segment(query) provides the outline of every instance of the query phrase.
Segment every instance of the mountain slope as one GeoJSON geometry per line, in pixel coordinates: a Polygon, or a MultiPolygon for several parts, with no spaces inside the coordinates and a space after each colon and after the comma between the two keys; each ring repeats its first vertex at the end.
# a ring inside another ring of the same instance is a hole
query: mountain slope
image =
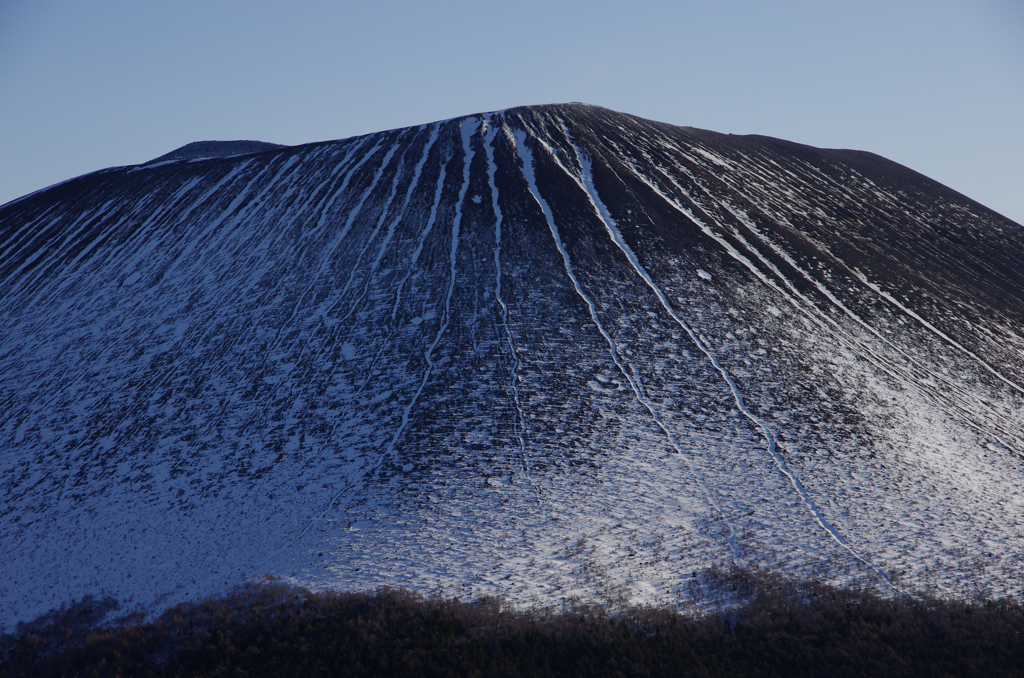
{"type": "Polygon", "coordinates": [[[573,104],[516,109],[246,156],[111,169],[77,179],[0,207],[0,537],[6,554],[0,604],[7,624],[86,593],[99,591],[148,605],[200,594],[267,573],[307,585],[350,588],[397,585],[464,595],[501,594],[526,604],[572,598],[689,604],[702,598],[689,573],[717,562],[768,567],[897,589],[935,586],[946,595],[1019,594],[1024,433],[1024,238],[1020,226],[901,166],[864,152],[819,150],[770,138],[732,136],[656,123],[590,106],[573,104]]]}

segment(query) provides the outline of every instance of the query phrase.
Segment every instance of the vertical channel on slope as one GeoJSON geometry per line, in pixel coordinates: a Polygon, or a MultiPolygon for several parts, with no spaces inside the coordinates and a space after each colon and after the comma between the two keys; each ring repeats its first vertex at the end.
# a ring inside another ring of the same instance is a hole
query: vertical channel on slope
{"type": "MultiPolygon", "coordinates": [[[[352,177],[379,149],[382,141],[378,140],[362,158],[347,172],[340,186],[323,208],[315,230],[319,231],[324,227],[329,213],[338,198],[344,195],[352,177]]],[[[315,276],[313,276],[314,281],[320,278],[334,260],[333,255],[347,234],[368,193],[364,193],[358,205],[349,215],[343,227],[327,247],[321,259],[321,265],[315,276]]]]}
{"type": "MultiPolygon", "coordinates": [[[[707,485],[694,471],[680,445],[654,408],[643,396],[633,377],[625,368],[621,360],[617,345],[598,317],[596,306],[583,289],[574,271],[567,251],[562,242],[549,205],[540,194],[535,177],[532,152],[526,145],[526,132],[515,129],[514,134],[517,152],[523,164],[523,173],[531,193],[544,215],[557,248],[561,255],[566,272],[573,284],[576,292],[587,305],[592,320],[609,346],[609,352],[614,363],[630,385],[637,400],[648,412],[667,438],[675,451],[683,459],[702,488],[712,506],[725,522],[729,530],[728,542],[734,563],[738,563],[739,557],[735,526],[715,499],[707,485]]],[[[537,136],[538,141],[554,156],[552,149],[537,136]]]]}
{"type": "MultiPolygon", "coordinates": [[[[59,201],[55,201],[39,215],[28,219],[9,236],[4,241],[5,248],[0,253],[0,271],[4,268],[8,259],[13,257],[13,255],[34,244],[39,234],[45,231],[47,227],[39,228],[49,214],[62,205],[59,201]]],[[[15,202],[9,203],[6,207],[12,206],[15,202]]],[[[51,226],[54,221],[50,221],[51,226]]],[[[56,219],[61,218],[57,215],[56,219]]]]}
{"type": "MultiPolygon", "coordinates": [[[[417,186],[423,166],[431,149],[437,137],[437,131],[435,126],[424,149],[420,159],[414,169],[414,174],[407,189],[401,206],[388,228],[387,233],[364,283],[361,294],[354,302],[348,314],[344,317],[343,321],[348,319],[366,296],[371,279],[379,264],[398,224],[404,216],[410,201],[413,192],[417,186]]],[[[268,353],[278,345],[281,335],[296,317],[306,293],[316,283],[314,279],[297,301],[288,320],[279,327],[274,339],[267,350],[268,353]]],[[[381,225],[389,215],[389,210],[397,191],[400,180],[402,165],[400,162],[394,178],[388,200],[382,212],[376,229],[371,237],[371,243],[373,238],[380,229],[381,225]]],[[[276,385],[274,391],[275,398],[278,389],[276,385]]]]}
{"type": "MultiPolygon", "coordinates": [[[[316,274],[310,277],[310,282],[299,296],[293,307],[288,320],[279,327],[277,332],[267,351],[268,353],[277,346],[281,335],[285,328],[292,322],[299,310],[306,296],[317,284],[325,269],[333,259],[332,255],[344,237],[347,231],[343,231],[333,241],[322,258],[320,267],[316,274]]],[[[358,162],[347,172],[340,186],[329,199],[325,198],[321,203],[322,207],[318,205],[317,210],[322,210],[317,225],[311,232],[302,234],[303,239],[314,233],[319,232],[323,226],[327,215],[338,196],[342,194],[347,186],[353,173],[370,157],[374,154],[379,147],[379,142],[358,162]]],[[[365,144],[365,140],[361,140],[350,149],[331,173],[328,181],[334,177],[340,169],[346,166],[355,152],[365,144]]]]}
{"type": "Polygon", "coordinates": [[[941,339],[971,357],[987,371],[1006,384],[1020,393],[1024,395],[1024,388],[1000,373],[987,362],[955,340],[950,337],[917,313],[904,305],[878,285],[869,281],[864,273],[855,268],[850,268],[860,282],[908,316],[914,319],[941,339]]]}
{"type": "MultiPolygon", "coordinates": [[[[265,174],[271,171],[274,166],[272,162],[256,172],[236,194],[231,203],[218,214],[204,229],[202,235],[187,240],[187,245],[175,258],[160,275],[161,280],[174,280],[170,273],[180,262],[189,260],[186,254],[190,255],[198,243],[214,231],[231,216],[238,221],[250,210],[254,209],[260,200],[292,165],[299,160],[296,156],[284,162],[272,179],[244,206],[243,205],[253,186],[265,174]]],[[[187,223],[186,218],[230,179],[236,177],[247,167],[254,162],[251,158],[236,167],[201,197],[190,205],[181,217],[170,215],[178,223],[187,223]]],[[[150,389],[147,398],[140,400],[136,407],[145,407],[144,403],[150,402],[155,394],[165,388],[167,381],[173,378],[173,372],[168,372],[150,389]]],[[[153,299],[164,292],[163,285],[152,285],[144,293],[146,297],[153,299]]],[[[117,430],[121,425],[134,412],[130,407],[113,430],[117,430]]],[[[215,329],[213,325],[208,324],[200,331],[204,337],[215,329]]],[[[170,207],[159,212],[166,214],[170,207]]]]}
{"type": "MultiPolygon", "coordinates": [[[[425,245],[426,240],[435,225],[447,171],[447,159],[442,157],[432,205],[426,224],[421,230],[416,247],[410,260],[407,272],[397,287],[395,299],[391,315],[392,323],[396,319],[401,300],[401,295],[405,284],[411,276],[425,245]]],[[[432,134],[435,140],[439,132],[439,123],[435,123],[432,134]]]]}
{"type": "MultiPolygon", "coordinates": [[[[414,174],[407,189],[401,206],[389,227],[386,238],[380,247],[378,253],[356,305],[366,296],[371,277],[379,264],[399,222],[404,218],[430,152],[435,144],[439,133],[439,125],[436,123],[431,126],[431,130],[420,159],[414,169],[414,174]]],[[[360,394],[369,382],[379,359],[388,346],[395,330],[394,326],[400,301],[402,288],[410,276],[423,245],[423,241],[430,230],[436,217],[437,201],[440,196],[440,187],[435,194],[435,203],[426,227],[421,231],[417,248],[409,264],[406,274],[396,290],[391,316],[391,324],[388,328],[387,334],[370,363],[367,374],[360,387],[356,390],[355,395],[360,394]]],[[[444,168],[443,163],[440,171],[441,179],[438,187],[443,185],[444,168]]],[[[346,320],[354,311],[355,306],[345,318],[346,320]]]]}
{"type": "MultiPolygon", "coordinates": [[[[417,187],[423,166],[436,139],[436,126],[425,145],[420,159],[415,166],[413,175],[407,188],[402,202],[391,221],[362,287],[362,291],[342,320],[343,323],[359,308],[367,294],[373,277],[398,225],[404,217],[413,193],[417,187]]],[[[404,163],[404,159],[399,163],[388,200],[380,216],[377,227],[370,241],[379,232],[381,225],[390,215],[390,209],[397,192],[404,163]]],[[[280,326],[268,352],[277,346],[283,333],[292,323],[299,311],[302,297],[306,294],[304,290],[287,321],[280,326]]],[[[372,373],[373,365],[389,343],[392,331],[390,328],[368,372],[372,373]]],[[[289,380],[287,396],[290,400],[295,382],[289,380]]],[[[300,341],[297,360],[305,350],[306,344],[300,341]]],[[[276,399],[280,387],[280,382],[274,386],[272,397],[276,399]]],[[[369,376],[364,383],[368,382],[369,376]]],[[[316,355],[320,355],[319,350],[316,355]]]]}
{"type": "MultiPolygon", "coordinates": [[[[333,260],[333,253],[347,235],[365,203],[378,183],[390,161],[400,144],[401,135],[389,149],[376,172],[370,185],[362,194],[358,203],[349,213],[344,226],[334,239],[326,255],[323,256],[320,268],[313,278],[311,286],[316,284],[333,260]]],[[[379,140],[347,174],[336,195],[341,195],[351,176],[368,160],[375,155],[381,144],[379,140]]],[[[278,290],[285,284],[286,277],[278,276],[277,281],[267,297],[272,298],[278,294],[278,290]]],[[[284,167],[263,189],[259,196],[266,194],[279,179],[283,171],[284,167]]],[[[284,326],[279,328],[270,346],[276,346],[284,326]]],[[[256,326],[268,311],[264,310],[258,319],[254,318],[250,323],[256,326]]],[[[257,365],[246,374],[251,379],[253,374],[261,368],[257,365]]],[[[308,285],[296,303],[296,308],[310,288],[308,285]]],[[[250,209],[260,201],[254,199],[250,204],[250,209]]],[[[249,422],[256,416],[255,410],[250,416],[249,422]]],[[[264,309],[269,308],[271,304],[261,304],[264,309]]]]}
{"type": "MultiPolygon", "coordinates": [[[[337,239],[339,243],[347,234],[351,228],[357,216],[361,213],[363,206],[378,184],[391,160],[401,143],[401,134],[386,153],[368,188],[363,192],[357,205],[351,210],[344,226],[337,239]]],[[[368,241],[353,264],[348,278],[339,295],[339,300],[345,296],[359,267],[359,262],[372,241],[368,241]]],[[[325,261],[323,265],[327,266],[331,262],[325,261]]]]}
{"type": "MultiPolygon", "coordinates": [[[[135,234],[131,235],[131,240],[150,244],[141,246],[128,260],[124,270],[136,270],[140,262],[146,260],[148,254],[153,248],[154,239],[146,237],[153,224],[175,208],[196,185],[200,183],[202,177],[194,177],[184,183],[172,197],[167,201],[164,209],[153,210],[139,227],[135,234]]],[[[22,389],[29,388],[32,384],[26,383],[22,389]]],[[[92,308],[91,302],[84,307],[92,308]]],[[[111,430],[117,430],[116,426],[111,430]]]]}
{"type": "Polygon", "coordinates": [[[379,148],[379,144],[374,146],[371,152],[366,155],[350,168],[349,164],[353,155],[365,145],[369,137],[365,137],[351,144],[344,157],[337,164],[328,177],[327,182],[332,181],[339,171],[343,169],[348,169],[339,187],[332,193],[323,197],[313,210],[314,214],[319,213],[319,218],[315,227],[309,231],[303,233],[301,237],[306,238],[319,232],[325,225],[327,216],[339,196],[343,195],[347,187],[353,172],[357,169],[379,148]]]}
{"type": "Polygon", "coordinates": [[[502,296],[501,246],[503,214],[499,205],[498,192],[495,179],[496,169],[493,144],[498,129],[489,118],[492,124],[488,127],[484,140],[484,147],[487,159],[488,179],[492,200],[492,205],[495,215],[495,247],[494,252],[495,274],[495,297],[501,311],[501,317],[511,361],[510,384],[516,411],[516,420],[514,424],[514,432],[519,444],[519,452],[528,478],[531,471],[525,441],[526,421],[519,390],[519,358],[509,323],[509,313],[507,305],[502,296]]]}
{"type": "MultiPolygon", "coordinates": [[[[396,318],[402,287],[408,279],[412,270],[419,258],[427,238],[435,225],[445,182],[449,158],[443,156],[440,160],[439,176],[436,184],[433,202],[427,223],[421,232],[418,244],[409,264],[410,270],[400,284],[396,294],[396,299],[392,311],[392,322],[396,318]]],[[[355,484],[353,480],[347,479],[344,487],[334,494],[324,510],[319,513],[317,519],[321,519],[328,509],[336,505],[340,497],[352,488],[355,484]]],[[[334,435],[341,420],[336,420],[330,432],[318,450],[317,458],[321,450],[334,439],[334,435]]],[[[356,394],[361,393],[368,383],[372,375],[372,365],[376,361],[383,349],[383,345],[371,362],[371,371],[361,386],[357,389],[356,394]]],[[[402,426],[407,425],[409,408],[404,413],[402,426]]],[[[439,123],[435,125],[435,130],[439,130],[439,123]]]]}
{"type": "MultiPolygon", "coordinates": [[[[828,253],[870,290],[911,318],[951,346],[966,354],[991,374],[1018,392],[1024,394],[1024,387],[1003,375],[985,360],[946,334],[930,322],[867,279],[866,275],[858,269],[850,266],[830,252],[828,253]]],[[[825,181],[830,182],[836,191],[844,195],[846,199],[857,201],[857,195],[847,186],[829,177],[825,177],[825,181]]],[[[800,177],[772,162],[775,166],[789,174],[794,180],[800,181],[800,177]]],[[[917,214],[903,210],[913,220],[925,224],[917,214]]],[[[885,200],[895,207],[895,204],[876,189],[874,191],[875,195],[885,200]]],[[[801,270],[803,275],[821,288],[821,284],[801,270]]],[[[819,171],[811,165],[803,163],[810,171],[819,171]]],[[[875,186],[868,178],[860,178],[869,185],[875,186]]],[[[748,199],[756,204],[753,196],[747,194],[748,199]]],[[[730,207],[722,203],[730,212],[737,213],[730,207]]],[[[755,234],[763,240],[766,239],[754,230],[755,234]]],[[[806,181],[801,181],[805,186],[810,184],[806,181]]],[[[859,174],[854,171],[854,177],[859,174]]]]}
{"type": "MultiPolygon", "coordinates": [[[[387,198],[376,224],[359,255],[352,270],[352,276],[358,269],[363,257],[369,250],[382,229],[385,222],[390,215],[394,199],[397,193],[404,165],[404,153],[397,165],[387,198]]],[[[359,294],[352,302],[347,313],[342,317],[342,322],[347,321],[358,308],[364,298],[376,268],[373,264],[371,264],[359,294]]],[[[383,255],[383,249],[387,244],[386,240],[378,247],[379,251],[378,261],[383,255]]]]}
{"type": "MultiPolygon", "coordinates": [[[[191,256],[197,245],[206,238],[241,205],[252,185],[262,171],[249,181],[243,189],[238,192],[228,207],[220,211],[220,215],[211,220],[205,229],[200,233],[186,240],[186,245],[175,258],[160,275],[160,280],[172,280],[172,274],[182,261],[187,261],[191,256]]],[[[255,161],[250,159],[239,164],[186,210],[186,212],[176,219],[179,223],[188,224],[188,217],[192,212],[209,198],[218,194],[223,186],[240,174],[255,161]]],[[[285,162],[276,176],[266,185],[264,192],[298,159],[294,157],[285,162]]],[[[173,234],[174,239],[180,238],[180,234],[173,234]]]]}
{"type": "MultiPolygon", "coordinates": [[[[812,300],[795,288],[792,282],[736,229],[729,229],[704,205],[693,196],[663,167],[654,162],[646,153],[642,153],[651,166],[658,167],[661,174],[675,189],[722,229],[731,233],[758,261],[775,275],[788,290],[788,294],[780,288],[746,257],[724,238],[715,232],[691,211],[663,192],[630,161],[623,156],[624,161],[636,177],[672,207],[698,225],[703,232],[718,243],[735,259],[746,267],[766,285],[785,297],[794,308],[842,344],[864,353],[869,361],[884,372],[915,389],[927,392],[912,371],[883,357],[860,339],[847,335],[834,319],[822,312],[812,300]],[[806,308],[796,300],[804,302],[806,308]]],[[[818,280],[811,275],[776,244],[763,235],[744,212],[719,199],[684,167],[683,172],[695,183],[712,202],[717,202],[736,219],[756,238],[790,266],[847,316],[906,360],[909,364],[945,384],[947,389],[963,394],[961,386],[946,375],[932,370],[883,335],[849,308],[818,280]]],[[[1003,436],[1014,436],[1003,427],[992,423],[1001,434],[996,436],[991,428],[985,431],[1010,450],[1017,444],[1007,442],[1003,436]]],[[[982,430],[966,413],[961,412],[962,421],[976,430],[982,430]]],[[[955,410],[961,410],[955,401],[948,401],[955,410]]],[[[854,276],[859,278],[859,271],[849,269],[854,276]]],[[[869,281],[861,280],[863,284],[870,286],[869,281]]]]}
{"type": "MultiPolygon", "coordinates": [[[[94,225],[113,209],[114,200],[110,200],[93,210],[84,211],[70,226],[63,230],[72,232],[62,238],[61,243],[54,247],[53,243],[61,238],[60,234],[56,235],[24,260],[18,268],[7,278],[13,282],[5,296],[18,292],[30,293],[35,284],[52,271],[63,273],[59,266],[60,256],[68,245],[77,241],[82,232],[94,225]],[[25,274],[21,281],[15,280],[25,270],[25,274]]],[[[44,291],[40,290],[31,302],[23,307],[30,308],[44,291]]]]}
{"type": "MultiPolygon", "coordinates": [[[[356,218],[361,212],[364,205],[378,184],[395,153],[402,144],[403,139],[409,130],[398,132],[398,136],[385,155],[370,184],[362,194],[357,204],[350,212],[342,229],[335,240],[330,253],[341,243],[352,227],[356,218]]],[[[359,263],[372,243],[373,238],[379,230],[389,208],[385,207],[375,230],[362,249],[352,266],[349,275],[343,288],[337,296],[338,304],[345,297],[359,268],[359,263]]],[[[388,203],[389,207],[397,189],[397,181],[401,173],[400,168],[396,171],[388,203]]],[[[316,277],[317,280],[323,271],[333,263],[333,257],[327,256],[322,261],[321,268],[316,277]]],[[[352,169],[353,173],[364,161],[375,153],[379,146],[379,141],[368,153],[366,157],[352,169]]],[[[331,337],[322,344],[322,348],[334,344],[336,330],[331,330],[331,337]]]]}
{"type": "Polygon", "coordinates": [[[449,259],[449,281],[441,324],[432,342],[424,353],[426,365],[418,388],[403,410],[401,422],[388,445],[382,461],[395,458],[395,447],[408,424],[409,417],[430,377],[434,366],[433,352],[440,342],[450,323],[451,317],[451,304],[456,282],[458,248],[464,201],[469,187],[471,165],[474,155],[471,145],[471,138],[481,123],[478,118],[465,118],[461,124],[461,134],[463,145],[463,178],[456,204],[456,209],[452,225],[449,259]]]}
{"type": "MultiPolygon", "coordinates": [[[[306,294],[317,285],[334,261],[334,255],[338,248],[344,240],[362,206],[379,177],[379,172],[370,187],[362,196],[357,206],[349,214],[343,227],[323,250],[320,256],[320,265],[316,273],[310,276],[310,283],[296,304],[296,309],[303,300],[306,294]]],[[[319,232],[326,223],[327,216],[338,198],[344,194],[352,177],[381,147],[380,135],[373,135],[377,140],[367,153],[347,172],[340,186],[323,208],[314,232],[319,232]]],[[[364,141],[347,154],[342,162],[347,162],[352,152],[362,148],[366,142],[364,141]]],[[[274,287],[273,294],[277,294],[277,287],[274,287]]]]}
{"type": "MultiPolygon", "coordinates": [[[[343,321],[348,320],[359,306],[367,294],[371,281],[381,262],[399,224],[404,217],[413,192],[417,186],[424,165],[429,153],[437,138],[437,129],[436,124],[432,130],[427,143],[420,159],[414,168],[413,176],[408,187],[401,206],[389,224],[376,256],[370,267],[360,295],[353,304],[348,313],[344,316],[343,321]]],[[[377,231],[388,214],[396,190],[398,185],[400,172],[395,177],[391,196],[378,224],[377,231]]]]}
{"type": "MultiPolygon", "coordinates": [[[[355,311],[365,296],[372,277],[397,224],[403,215],[413,191],[418,181],[420,171],[429,151],[428,145],[415,169],[415,174],[406,193],[404,202],[400,211],[392,222],[387,234],[387,238],[380,247],[380,251],[364,282],[361,294],[353,303],[343,320],[347,320],[355,311]]],[[[360,254],[353,272],[358,268],[358,262],[369,249],[391,212],[391,207],[398,191],[404,165],[405,154],[403,151],[392,180],[390,190],[375,227],[360,254]]],[[[279,345],[282,336],[299,311],[302,299],[311,286],[316,284],[315,280],[304,289],[287,320],[279,326],[274,338],[267,349],[268,354],[279,345]]],[[[401,133],[392,151],[399,147],[403,139],[408,135],[409,131],[401,133]]],[[[272,390],[272,398],[276,399],[282,384],[276,383],[272,390]]],[[[294,383],[289,380],[287,397],[290,399],[294,383]]],[[[300,343],[299,356],[305,349],[305,343],[300,343]]],[[[433,135],[430,140],[431,145],[434,139],[433,135]]]]}
{"type": "MultiPolygon", "coordinates": [[[[883,570],[869,561],[856,550],[849,543],[825,517],[810,496],[798,478],[790,471],[778,452],[775,438],[768,426],[747,407],[737,386],[729,373],[697,335],[677,314],[662,291],[639,262],[635,254],[625,241],[615,222],[599,197],[593,183],[590,159],[581,152],[568,134],[582,169],[582,180],[574,177],[583,190],[588,194],[595,211],[604,224],[611,238],[629,260],[632,266],[657,296],[663,307],[705,355],[728,385],[738,409],[761,430],[766,442],[767,451],[778,469],[789,481],[795,491],[821,528],[835,541],[859,561],[872,568],[894,589],[899,590],[883,570]]],[[[676,204],[642,177],[642,181],[683,214],[690,212],[676,204]]],[[[689,218],[703,227],[701,222],[690,213],[689,218]]],[[[723,245],[721,239],[711,235],[723,245]]]]}

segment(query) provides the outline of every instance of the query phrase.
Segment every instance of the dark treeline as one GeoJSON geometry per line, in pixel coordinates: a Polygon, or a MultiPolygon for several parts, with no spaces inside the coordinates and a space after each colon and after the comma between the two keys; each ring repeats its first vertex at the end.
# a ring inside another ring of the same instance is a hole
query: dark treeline
{"type": "Polygon", "coordinates": [[[0,638],[1,676],[575,676],[1024,676],[1024,607],[1011,601],[965,602],[893,598],[747,571],[709,572],[700,576],[736,602],[721,611],[696,617],[668,609],[636,608],[611,612],[598,607],[518,612],[491,598],[464,603],[456,599],[428,598],[396,589],[372,593],[315,593],[273,583],[245,586],[221,598],[171,608],[154,621],[126,618],[98,626],[114,602],[87,599],[19,627],[17,634],[0,638]]]}

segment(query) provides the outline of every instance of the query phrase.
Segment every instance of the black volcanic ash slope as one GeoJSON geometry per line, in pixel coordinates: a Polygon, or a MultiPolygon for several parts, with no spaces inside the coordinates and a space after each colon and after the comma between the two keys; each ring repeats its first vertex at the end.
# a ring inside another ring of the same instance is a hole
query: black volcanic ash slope
{"type": "Polygon", "coordinates": [[[763,566],[898,589],[932,587],[949,596],[1019,594],[1024,433],[1024,237],[1020,226],[902,166],[863,152],[822,150],[762,137],[726,136],[575,104],[514,109],[348,139],[244,155],[103,170],[0,207],[0,540],[5,548],[0,603],[7,624],[93,591],[148,605],[180,599],[269,572],[305,585],[349,588],[397,585],[464,595],[501,594],[521,602],[549,603],[568,598],[689,605],[702,599],[689,573],[716,562],[763,566]]]}

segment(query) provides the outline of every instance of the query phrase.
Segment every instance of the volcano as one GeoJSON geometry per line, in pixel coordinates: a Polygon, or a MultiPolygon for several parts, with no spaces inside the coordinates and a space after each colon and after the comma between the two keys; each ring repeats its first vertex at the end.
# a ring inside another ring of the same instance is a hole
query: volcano
{"type": "Polygon", "coordinates": [[[6,627],[89,593],[150,609],[268,576],[315,589],[396,586],[465,597],[496,595],[525,606],[572,601],[700,605],[700,570],[714,566],[758,567],[845,585],[958,597],[1020,595],[1024,557],[1024,231],[1020,225],[917,173],[876,155],[667,125],[579,103],[517,108],[336,141],[288,147],[252,142],[203,142],[142,165],[101,170],[0,206],[0,616],[6,627]]]}

